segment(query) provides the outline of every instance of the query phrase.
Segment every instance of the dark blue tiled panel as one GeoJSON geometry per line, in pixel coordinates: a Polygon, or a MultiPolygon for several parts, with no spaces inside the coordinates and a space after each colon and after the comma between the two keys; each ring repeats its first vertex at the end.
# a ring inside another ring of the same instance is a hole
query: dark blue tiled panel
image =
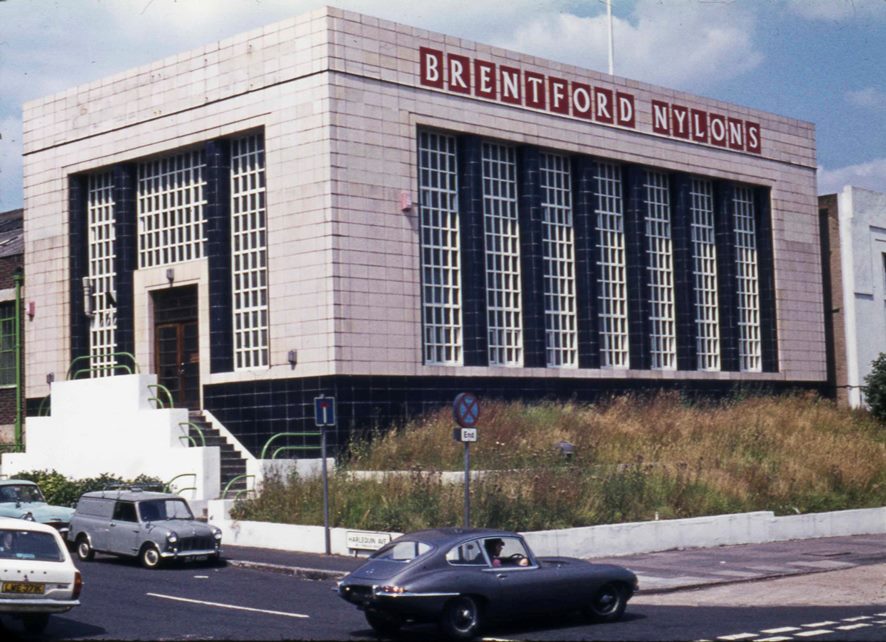
{"type": "Polygon", "coordinates": [[[133,275],[137,267],[137,254],[136,167],[131,164],[122,164],[114,167],[113,172],[114,208],[114,219],[116,244],[115,257],[117,318],[116,339],[117,351],[131,354],[135,353],[133,285],[133,275]]]}
{"type": "Polygon", "coordinates": [[[209,270],[209,302],[210,372],[225,372],[234,370],[233,351],[232,288],[230,201],[230,160],[229,143],[224,140],[214,140],[204,144],[205,176],[205,211],[208,262],[209,270]]]}
{"type": "Polygon", "coordinates": [[[738,371],[740,367],[739,358],[738,309],[738,295],[736,282],[734,218],[734,189],[731,184],[718,181],[715,185],[715,218],[719,305],[721,348],[721,371],[738,371]]]}
{"type": "Polygon", "coordinates": [[[624,220],[628,301],[628,320],[631,369],[648,369],[650,365],[649,347],[651,330],[649,319],[648,255],[646,251],[646,234],[645,227],[646,207],[645,170],[637,166],[624,166],[623,171],[624,201],[624,220]]]}
{"type": "Polygon", "coordinates": [[[576,282],[576,296],[579,368],[599,368],[599,351],[597,305],[596,293],[597,271],[596,254],[597,250],[595,205],[597,168],[594,160],[586,156],[573,157],[572,164],[573,204],[576,282]]]}
{"type": "Polygon", "coordinates": [[[540,154],[538,148],[522,147],[518,151],[519,216],[521,284],[523,315],[524,367],[546,367],[543,235],[542,222],[543,218],[541,185],[540,180],[540,154]]]}
{"type": "MultiPolygon", "coordinates": [[[[71,338],[71,360],[89,354],[89,318],[85,315],[83,289],[83,278],[88,275],[87,186],[86,176],[77,175],[68,177],[69,203],[69,239],[70,245],[69,268],[70,316],[71,338]]],[[[56,373],[56,377],[63,378],[60,373],[56,373]]]]}
{"type": "MultiPolygon", "coordinates": [[[[333,376],[302,379],[273,380],[209,385],[204,387],[204,406],[223,423],[252,454],[258,456],[273,434],[290,432],[315,432],[313,398],[321,394],[335,397],[338,425],[328,431],[329,454],[342,453],[351,437],[370,434],[375,429],[399,425],[418,414],[451,407],[455,395],[468,390],[479,397],[481,404],[480,434],[482,439],[484,402],[492,400],[558,400],[588,403],[627,393],[649,393],[661,390],[675,390],[689,399],[716,399],[740,391],[744,394],[767,394],[824,388],[808,382],[747,383],[723,381],[651,381],[616,379],[602,379],[591,382],[570,378],[521,378],[516,386],[514,378],[496,377],[378,377],[333,376]]],[[[275,439],[273,446],[311,446],[309,450],[295,450],[281,453],[280,458],[319,457],[319,440],[315,437],[291,436],[275,439]]],[[[36,402],[29,402],[29,410],[36,402]]]]}
{"type": "Polygon", "coordinates": [[[756,188],[754,192],[757,229],[757,245],[760,305],[762,368],[763,372],[778,372],[779,367],[778,356],[778,347],[773,242],[770,199],[770,192],[768,188],[756,188]]]}
{"type": "Polygon", "coordinates": [[[697,333],[694,308],[697,294],[694,287],[691,237],[691,199],[690,194],[691,178],[684,174],[671,175],[670,188],[671,197],[675,311],[677,343],[677,366],[679,370],[695,370],[697,366],[697,333]]]}
{"type": "Polygon", "coordinates": [[[481,140],[474,136],[462,136],[458,140],[460,252],[462,264],[462,297],[464,366],[488,366],[487,311],[486,307],[484,234],[483,215],[483,197],[481,140]]]}

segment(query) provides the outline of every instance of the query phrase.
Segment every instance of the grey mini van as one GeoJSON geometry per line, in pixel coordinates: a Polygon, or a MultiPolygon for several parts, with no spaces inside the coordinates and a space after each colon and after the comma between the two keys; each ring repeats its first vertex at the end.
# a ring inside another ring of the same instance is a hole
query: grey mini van
{"type": "Polygon", "coordinates": [[[145,491],[135,488],[85,492],[78,501],[68,532],[68,541],[73,543],[78,558],[83,561],[91,560],[97,552],[138,558],[144,567],[154,569],[165,560],[205,560],[218,561],[221,556],[221,531],[216,527],[195,519],[186,500],[175,494],[145,491]]]}

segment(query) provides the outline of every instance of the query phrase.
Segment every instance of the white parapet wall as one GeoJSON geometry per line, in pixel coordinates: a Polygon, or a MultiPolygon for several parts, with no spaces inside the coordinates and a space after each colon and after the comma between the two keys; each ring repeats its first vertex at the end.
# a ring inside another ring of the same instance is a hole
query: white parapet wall
{"type": "Polygon", "coordinates": [[[106,473],[129,479],[142,475],[154,476],[166,482],[176,479],[171,486],[184,497],[199,502],[218,497],[220,481],[219,447],[195,447],[188,439],[188,409],[156,409],[152,399],[156,391],[156,374],[134,374],[101,378],[54,382],[51,387],[51,415],[47,417],[28,417],[26,425],[26,452],[3,454],[0,470],[6,477],[22,471],[52,470],[74,479],[93,477],[106,473]]]}
{"type": "MultiPolygon", "coordinates": [[[[559,530],[524,532],[524,536],[537,555],[588,558],[618,556],[670,550],[829,537],[886,533],[886,507],[789,516],[776,516],[770,511],[692,518],[594,526],[559,530]]],[[[230,520],[231,500],[217,500],[208,502],[208,517],[210,522],[223,530],[223,541],[227,544],[315,553],[325,553],[325,535],[323,526],[292,525],[230,520]]],[[[348,546],[357,538],[352,535],[363,532],[345,528],[330,528],[330,553],[341,555],[366,555],[370,550],[348,546]]],[[[380,542],[395,537],[400,533],[373,533],[380,542]]]]}

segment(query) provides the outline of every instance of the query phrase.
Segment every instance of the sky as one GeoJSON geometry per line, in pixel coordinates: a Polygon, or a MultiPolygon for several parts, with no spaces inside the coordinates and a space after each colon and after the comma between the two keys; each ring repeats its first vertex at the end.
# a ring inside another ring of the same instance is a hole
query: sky
{"type": "MultiPolygon", "coordinates": [[[[835,193],[848,184],[886,193],[886,0],[613,0],[614,74],[815,123],[818,154],[818,194],[835,193]]],[[[213,0],[0,0],[0,211],[22,207],[22,103],[219,40],[330,4],[402,23],[604,72],[608,70],[607,16],[605,0],[213,0]]]]}

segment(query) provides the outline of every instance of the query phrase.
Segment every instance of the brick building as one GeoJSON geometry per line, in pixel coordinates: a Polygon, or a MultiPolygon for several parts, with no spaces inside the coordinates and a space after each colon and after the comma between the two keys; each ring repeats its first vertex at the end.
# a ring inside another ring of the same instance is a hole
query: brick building
{"type": "Polygon", "coordinates": [[[112,374],[125,352],[170,389],[180,405],[206,408],[255,454],[270,435],[313,426],[313,397],[335,395],[339,422],[332,442],[342,444],[348,432],[449,402],[466,389],[482,397],[592,399],[611,392],[662,388],[721,395],[737,388],[823,388],[827,379],[813,124],[339,10],[326,8],[24,105],[25,217],[28,298],[38,305],[28,329],[27,395],[31,409],[45,392],[47,378],[66,372],[73,358],[89,355],[97,374],[112,374]]]}

